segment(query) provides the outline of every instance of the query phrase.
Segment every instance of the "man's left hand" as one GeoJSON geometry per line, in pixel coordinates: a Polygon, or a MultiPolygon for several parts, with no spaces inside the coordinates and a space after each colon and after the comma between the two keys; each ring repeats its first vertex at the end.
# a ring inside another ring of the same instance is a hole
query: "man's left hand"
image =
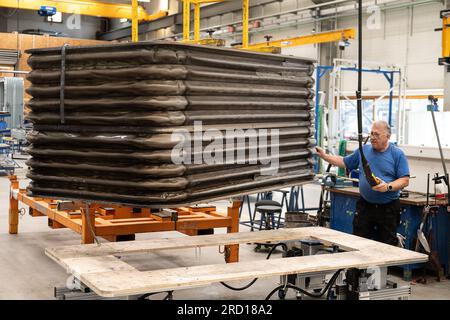
{"type": "Polygon", "coordinates": [[[383,181],[381,181],[381,183],[371,188],[375,191],[380,192],[387,192],[388,186],[388,184],[383,181]]]}

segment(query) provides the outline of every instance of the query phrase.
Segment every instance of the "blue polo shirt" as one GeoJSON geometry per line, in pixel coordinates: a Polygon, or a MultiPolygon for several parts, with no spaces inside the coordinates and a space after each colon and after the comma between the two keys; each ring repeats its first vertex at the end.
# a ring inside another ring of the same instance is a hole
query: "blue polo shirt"
{"type": "MultiPolygon", "coordinates": [[[[374,175],[387,183],[391,182],[399,178],[410,175],[409,167],[406,156],[403,151],[391,143],[390,142],[388,149],[383,152],[379,152],[373,149],[371,144],[363,145],[363,151],[366,158],[374,175]]],[[[352,170],[359,169],[359,187],[361,196],[368,202],[378,204],[384,204],[390,202],[399,198],[400,191],[382,192],[374,191],[366,179],[363,170],[359,151],[359,147],[351,154],[343,158],[347,169],[352,170]]]]}

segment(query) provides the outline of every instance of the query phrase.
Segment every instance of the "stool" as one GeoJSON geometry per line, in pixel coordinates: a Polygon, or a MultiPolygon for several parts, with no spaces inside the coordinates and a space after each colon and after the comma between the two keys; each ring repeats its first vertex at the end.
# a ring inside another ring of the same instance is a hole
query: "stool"
{"type": "MultiPolygon", "coordinates": [[[[287,210],[289,209],[289,205],[288,196],[290,193],[290,192],[291,191],[278,189],[279,190],[274,190],[274,192],[278,192],[282,194],[281,205],[281,207],[282,209],[285,204],[287,210]]],[[[278,215],[277,228],[283,227],[284,223],[281,222],[282,219],[284,222],[284,217],[283,219],[282,214],[278,215]]]]}
{"type": "Polygon", "coordinates": [[[261,214],[260,224],[259,226],[259,230],[263,230],[262,229],[264,223],[264,230],[268,230],[275,229],[279,228],[279,222],[282,210],[282,205],[276,201],[272,200],[260,200],[255,205],[255,211],[261,214]],[[275,224],[275,214],[278,214],[277,224],[275,224]]]}
{"type": "MultiPolygon", "coordinates": [[[[280,218],[282,211],[282,205],[276,201],[272,200],[261,200],[255,203],[255,211],[261,214],[260,222],[259,226],[259,230],[262,230],[264,224],[264,230],[270,230],[279,228],[280,218]],[[277,223],[275,223],[275,214],[279,214],[278,215],[277,223]]],[[[270,243],[256,243],[255,251],[257,251],[261,246],[265,246],[267,248],[274,245],[270,243]]]]}

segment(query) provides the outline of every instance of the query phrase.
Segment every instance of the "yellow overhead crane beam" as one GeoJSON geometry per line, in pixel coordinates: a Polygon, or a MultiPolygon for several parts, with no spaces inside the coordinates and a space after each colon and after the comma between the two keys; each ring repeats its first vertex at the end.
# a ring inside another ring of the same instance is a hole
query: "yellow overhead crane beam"
{"type": "MultiPolygon", "coordinates": [[[[109,18],[126,18],[132,20],[133,17],[132,12],[132,5],[126,4],[103,3],[103,2],[76,0],[60,0],[56,1],[40,0],[0,0],[0,7],[15,8],[29,10],[39,10],[41,6],[45,6],[56,7],[58,12],[67,13],[109,18]]],[[[150,21],[163,17],[167,15],[167,11],[160,11],[154,14],[148,14],[142,6],[137,6],[137,20],[150,21]]]]}
{"type": "Polygon", "coordinates": [[[264,52],[273,52],[280,48],[287,47],[292,47],[304,45],[340,41],[346,41],[350,39],[354,39],[356,35],[355,29],[352,28],[348,29],[344,29],[324,32],[284,39],[264,42],[254,44],[250,44],[246,47],[243,45],[241,49],[264,52]]]}
{"type": "MultiPolygon", "coordinates": [[[[356,35],[355,29],[344,29],[313,34],[309,35],[290,38],[279,40],[269,41],[253,44],[249,44],[249,0],[242,0],[242,45],[236,48],[255,51],[264,52],[280,53],[282,47],[293,47],[303,45],[321,43],[340,41],[346,41],[350,39],[354,39],[356,35]]],[[[231,0],[183,0],[183,41],[192,43],[216,45],[223,40],[217,39],[200,39],[200,5],[203,3],[209,3],[229,1],[231,0]],[[190,40],[190,18],[191,4],[194,4],[194,40],[190,40]]]]}

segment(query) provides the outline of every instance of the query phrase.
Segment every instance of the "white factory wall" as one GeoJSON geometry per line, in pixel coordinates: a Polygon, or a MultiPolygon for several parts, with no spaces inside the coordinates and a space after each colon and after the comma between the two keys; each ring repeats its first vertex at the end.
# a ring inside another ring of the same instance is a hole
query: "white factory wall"
{"type": "MultiPolygon", "coordinates": [[[[366,24],[368,15],[364,16],[364,60],[398,65],[404,68],[404,72],[407,78],[407,90],[420,90],[443,89],[444,73],[442,66],[438,66],[437,61],[441,53],[441,32],[435,32],[434,29],[441,26],[440,11],[445,8],[441,2],[431,2],[425,4],[401,8],[391,8],[381,13],[379,28],[375,29],[368,29],[366,24]]],[[[286,28],[281,26],[276,30],[270,30],[264,31],[253,28],[250,22],[250,42],[265,42],[264,35],[269,34],[275,39],[311,34],[316,31],[320,31],[320,27],[313,22],[286,28]]],[[[262,16],[313,5],[311,0],[284,0],[250,8],[250,17],[262,16]]],[[[218,16],[201,19],[201,28],[208,28],[220,25],[226,25],[241,20],[242,14],[240,10],[218,16]]],[[[148,4],[142,3],[150,14],[168,7],[170,15],[179,11],[179,0],[153,0],[148,4]]],[[[307,45],[293,48],[283,48],[282,54],[293,55],[318,59],[317,45],[307,45]]],[[[364,90],[375,91],[387,90],[387,81],[380,75],[364,75],[364,90]]],[[[345,13],[349,16],[337,17],[336,28],[356,28],[357,24],[356,9],[345,13]]],[[[147,40],[173,36],[175,28],[171,27],[146,34],[140,35],[140,39],[147,40]]],[[[343,77],[343,91],[355,92],[356,74],[347,73],[343,77]]],[[[342,58],[356,60],[357,56],[357,42],[355,39],[347,49],[341,53],[342,58]]],[[[241,40],[241,35],[226,37],[227,45],[241,40]]],[[[112,29],[130,25],[127,23],[119,24],[114,19],[111,23],[112,29]]],[[[336,44],[323,44],[322,47],[336,44]]],[[[206,33],[202,33],[202,37],[206,37],[206,33]]]]}
{"type": "MultiPolygon", "coordinates": [[[[434,29],[441,26],[441,20],[438,13],[445,7],[440,3],[431,3],[420,6],[416,6],[413,10],[406,8],[390,9],[386,12],[382,11],[380,28],[373,30],[368,29],[366,23],[363,23],[363,50],[364,60],[398,65],[404,68],[407,79],[408,90],[422,89],[438,89],[443,88],[444,69],[438,65],[437,61],[441,54],[441,32],[435,32],[434,29]]],[[[268,32],[275,39],[311,34],[316,27],[311,23],[297,27],[286,28],[268,32]]],[[[387,82],[382,75],[364,75],[364,89],[372,91],[386,90],[387,82]]],[[[291,48],[283,48],[283,54],[317,58],[317,50],[315,45],[309,45],[291,48]]],[[[339,17],[336,28],[357,28],[357,16],[339,17]]],[[[355,91],[356,74],[344,74],[342,87],[344,91],[355,91]]],[[[343,51],[341,58],[357,60],[357,40],[352,40],[350,46],[343,51]]],[[[264,33],[252,36],[252,42],[264,41],[264,33]]],[[[367,22],[367,14],[363,21],[367,22]]]]}
{"type": "MultiPolygon", "coordinates": [[[[415,177],[411,179],[408,189],[412,191],[416,191],[425,193],[427,189],[427,174],[429,173],[432,179],[435,173],[439,173],[440,176],[444,175],[442,163],[440,159],[438,148],[432,148],[412,146],[399,146],[404,151],[408,158],[410,167],[411,175],[415,177]]],[[[450,149],[444,149],[444,155],[447,171],[450,167],[450,149]]],[[[430,180],[430,190],[432,194],[434,183],[430,180]]]]}
{"type": "MultiPolygon", "coordinates": [[[[368,30],[364,23],[363,58],[367,61],[377,61],[390,64],[395,64],[404,67],[407,80],[407,89],[426,89],[443,88],[443,82],[444,72],[443,67],[438,65],[437,61],[441,54],[441,33],[433,30],[442,24],[439,13],[443,8],[442,4],[435,3],[416,7],[412,11],[408,8],[390,10],[381,15],[382,22],[379,30],[368,30]]],[[[381,75],[377,77],[368,77],[364,78],[365,86],[368,90],[381,90],[386,89],[387,83],[381,75]]],[[[355,26],[357,22],[356,17],[338,20],[338,28],[345,28],[355,26]]],[[[355,42],[343,54],[344,59],[357,59],[357,46],[355,42]]],[[[354,75],[344,77],[343,88],[351,90],[356,79],[354,75]]]]}
{"type": "MultiPolygon", "coordinates": [[[[316,31],[315,23],[304,23],[295,26],[287,27],[282,27],[277,30],[270,30],[265,32],[251,33],[251,42],[264,42],[265,40],[264,36],[267,34],[272,36],[273,40],[287,38],[295,37],[312,34],[316,31]]],[[[311,1],[307,0],[283,0],[285,1],[271,3],[261,7],[253,9],[251,12],[251,16],[261,16],[276,12],[292,10],[299,7],[305,7],[313,5],[315,4],[311,1]]],[[[311,45],[307,45],[295,47],[282,48],[282,54],[290,55],[308,58],[318,59],[318,45],[313,44],[311,45]]]]}
{"type": "MultiPolygon", "coordinates": [[[[393,8],[381,12],[379,27],[375,29],[368,29],[367,24],[368,14],[364,18],[364,45],[363,49],[364,60],[398,65],[403,67],[407,80],[407,89],[411,91],[416,90],[442,89],[444,80],[444,69],[436,63],[441,53],[441,32],[434,32],[435,28],[440,27],[442,23],[438,13],[445,7],[441,2],[433,2],[413,7],[393,8]]],[[[265,41],[264,35],[270,35],[275,39],[307,35],[320,30],[320,26],[312,22],[286,28],[281,26],[276,30],[269,30],[265,31],[252,28],[252,22],[250,22],[250,41],[254,43],[265,41]]],[[[294,9],[313,5],[312,1],[306,0],[283,0],[251,8],[249,17],[256,17],[294,9]]],[[[241,12],[235,12],[200,20],[202,28],[233,23],[241,19],[241,12]]],[[[290,48],[283,48],[282,53],[291,55],[314,58],[318,59],[318,52],[316,44],[290,48]]],[[[387,82],[382,75],[364,75],[364,90],[375,91],[387,90],[387,82]]],[[[357,28],[356,10],[345,13],[349,16],[337,17],[336,28],[357,28]]],[[[356,73],[343,75],[343,91],[355,92],[356,73]]],[[[341,57],[345,59],[357,60],[357,40],[352,40],[350,46],[346,48],[341,57]]],[[[170,29],[150,34],[147,38],[170,36],[170,29]]],[[[228,45],[241,39],[240,34],[230,38],[226,38],[228,45]]],[[[323,44],[322,46],[332,46],[336,44],[323,44]]],[[[263,20],[263,25],[271,19],[263,20]]]]}

